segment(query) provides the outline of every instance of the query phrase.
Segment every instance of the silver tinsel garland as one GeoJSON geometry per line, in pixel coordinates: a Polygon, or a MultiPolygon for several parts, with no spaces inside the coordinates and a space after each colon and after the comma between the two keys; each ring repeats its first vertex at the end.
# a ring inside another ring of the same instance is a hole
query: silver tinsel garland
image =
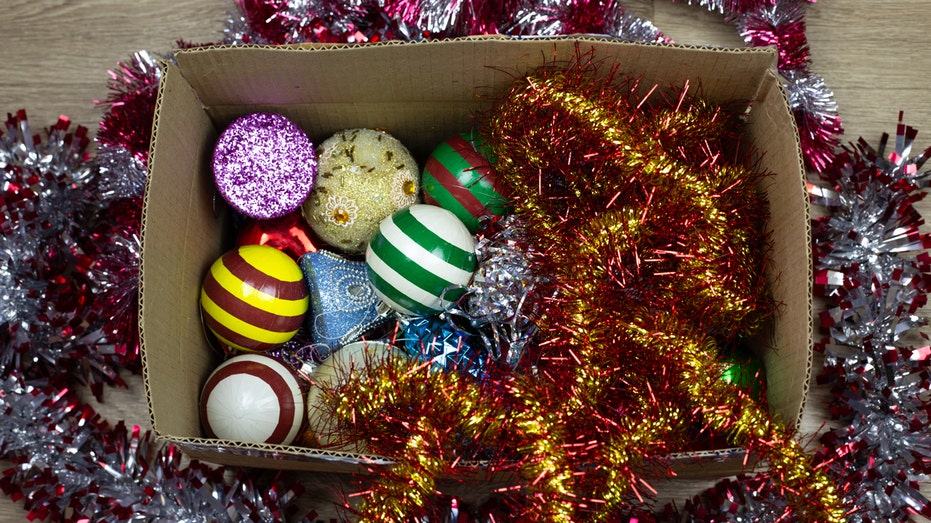
{"type": "Polygon", "coordinates": [[[876,150],[863,141],[844,150],[822,175],[823,184],[810,186],[813,203],[825,206],[831,214],[814,221],[815,291],[829,299],[832,306],[822,314],[821,323],[831,339],[823,345],[825,360],[821,382],[831,385],[835,398],[832,410],[846,425],[823,436],[825,447],[820,457],[844,488],[848,506],[856,508],[849,521],[857,522],[906,520],[913,513],[931,516],[931,502],[918,491],[918,481],[926,481],[931,470],[931,434],[928,429],[931,385],[931,347],[914,345],[926,320],[916,314],[926,302],[931,283],[931,262],[927,250],[931,245],[931,236],[919,228],[925,223],[913,205],[924,196],[931,172],[921,170],[931,150],[915,155],[911,154],[916,131],[900,122],[894,146],[887,152],[888,135],[884,136],[876,150]]]}
{"type": "Polygon", "coordinates": [[[286,510],[302,492],[299,486],[275,480],[267,490],[260,489],[242,472],[232,480],[225,480],[223,470],[195,462],[182,466],[180,453],[175,447],[155,445],[150,435],[136,428],[128,429],[121,423],[111,428],[88,406],[81,403],[73,392],[64,387],[52,386],[42,380],[31,384],[15,372],[0,383],[0,457],[13,463],[0,480],[0,488],[15,499],[22,499],[30,519],[65,521],[126,522],[159,521],[186,523],[265,521],[284,521],[288,516],[286,510]]]}

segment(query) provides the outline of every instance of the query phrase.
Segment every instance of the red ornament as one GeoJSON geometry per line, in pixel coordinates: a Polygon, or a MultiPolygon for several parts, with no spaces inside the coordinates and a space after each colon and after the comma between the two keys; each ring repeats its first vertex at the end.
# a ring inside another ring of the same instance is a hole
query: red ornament
{"type": "Polygon", "coordinates": [[[282,251],[296,260],[308,252],[317,252],[320,242],[312,231],[299,210],[278,218],[262,220],[247,218],[241,227],[237,235],[236,246],[257,244],[269,246],[282,251]]]}

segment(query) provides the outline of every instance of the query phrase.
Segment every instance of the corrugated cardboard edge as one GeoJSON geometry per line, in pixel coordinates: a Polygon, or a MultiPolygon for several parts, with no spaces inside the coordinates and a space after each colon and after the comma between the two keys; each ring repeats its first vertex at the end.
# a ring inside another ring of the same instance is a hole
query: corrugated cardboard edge
{"type": "MultiPolygon", "coordinates": [[[[774,47],[748,47],[740,48],[672,43],[647,44],[596,35],[575,35],[532,37],[511,37],[504,35],[488,35],[455,38],[443,40],[407,41],[387,40],[375,43],[357,44],[301,44],[289,46],[279,46],[252,44],[240,45],[215,45],[179,50],[174,55],[182,71],[188,69],[186,64],[192,56],[196,62],[198,55],[207,55],[216,51],[239,51],[262,50],[278,53],[314,53],[319,52],[338,53],[342,51],[355,51],[361,49],[379,49],[397,47],[437,47],[472,42],[491,42],[508,43],[517,41],[554,42],[552,43],[571,42],[582,44],[607,44],[637,48],[677,50],[714,54],[756,55],[775,66],[778,56],[774,47]]],[[[197,79],[188,77],[194,87],[198,90],[197,79]]],[[[631,74],[622,67],[620,73],[631,74]]],[[[757,91],[762,88],[762,81],[757,86],[757,91]]],[[[518,74],[522,74],[526,71],[514,71],[518,74]]],[[[210,100],[205,100],[206,105],[210,104],[210,100]]]]}
{"type": "MultiPolygon", "coordinates": [[[[803,278],[807,296],[807,304],[805,328],[801,334],[809,341],[809,349],[807,359],[804,363],[804,372],[793,376],[793,381],[799,385],[803,393],[797,402],[785,409],[790,412],[797,412],[796,418],[791,420],[782,420],[794,428],[800,427],[809,395],[811,378],[813,370],[813,353],[814,331],[813,270],[811,210],[810,202],[807,196],[807,173],[801,149],[801,143],[797,124],[791,112],[787,112],[783,109],[791,106],[783,81],[773,69],[767,73],[772,79],[769,92],[761,94],[761,99],[778,99],[778,104],[765,104],[754,109],[762,110],[768,107],[778,107],[780,110],[766,114],[767,120],[776,125],[791,128],[795,143],[793,148],[799,176],[796,181],[795,199],[789,200],[800,207],[797,213],[793,213],[796,219],[796,227],[785,232],[790,233],[794,230],[803,229],[805,238],[809,238],[804,255],[793,259],[799,266],[791,267],[801,273],[792,274],[787,266],[777,277],[782,278],[803,278]],[[796,199],[799,194],[803,196],[801,200],[796,199]]],[[[776,151],[765,151],[764,154],[776,154],[776,151]]]]}
{"type": "Polygon", "coordinates": [[[160,74],[158,88],[156,94],[148,156],[146,186],[144,191],[140,225],[140,275],[138,281],[138,330],[143,384],[150,422],[157,437],[159,437],[159,431],[156,425],[155,412],[152,403],[151,387],[147,362],[147,354],[145,350],[145,341],[146,322],[143,321],[145,308],[144,293],[145,280],[144,276],[146,259],[143,255],[146,235],[147,212],[150,207],[148,202],[149,186],[152,180],[151,174],[154,169],[157,125],[169,73],[167,63],[161,60],[158,64],[160,74]]]}
{"type": "Polygon", "coordinates": [[[756,53],[770,55],[778,59],[778,54],[774,52],[775,46],[735,47],[726,47],[702,44],[668,43],[646,43],[620,39],[606,35],[589,33],[583,34],[532,36],[512,36],[499,34],[462,36],[440,40],[422,40],[418,41],[386,40],[370,43],[306,43],[282,45],[258,44],[218,44],[178,49],[174,55],[195,54],[218,49],[245,48],[276,50],[318,50],[351,49],[363,46],[367,47],[433,45],[472,41],[518,41],[523,40],[597,42],[635,46],[650,46],[686,49],[701,49],[741,54],[746,53],[756,53]]]}

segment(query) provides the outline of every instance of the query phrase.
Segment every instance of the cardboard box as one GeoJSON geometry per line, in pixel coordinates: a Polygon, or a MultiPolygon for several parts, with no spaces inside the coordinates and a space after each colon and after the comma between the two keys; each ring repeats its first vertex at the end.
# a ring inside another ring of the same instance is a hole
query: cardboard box
{"type": "MultiPolygon", "coordinates": [[[[154,124],[149,183],[144,209],[140,322],[144,379],[151,420],[157,435],[178,445],[192,457],[228,465],[338,472],[362,471],[367,458],[357,455],[290,446],[248,444],[204,438],[198,414],[198,398],[205,379],[221,360],[205,340],[198,307],[199,287],[210,264],[232,244],[227,218],[216,200],[210,174],[211,150],[220,132],[237,116],[256,111],[276,111],[296,121],[316,143],[345,127],[384,127],[409,147],[421,164],[438,141],[469,128],[470,115],[484,108],[489,95],[505,90],[515,77],[554,60],[570,60],[576,52],[592,50],[597,59],[617,62],[624,74],[641,77],[641,85],[681,87],[687,80],[713,102],[744,102],[749,108],[747,132],[762,154],[761,166],[775,174],[763,186],[771,203],[772,252],[770,281],[780,308],[769,340],[775,349],[764,351],[770,403],[775,415],[793,426],[800,422],[811,371],[812,325],[810,230],[804,172],[794,120],[774,69],[775,51],[757,48],[736,50],[636,44],[590,37],[532,39],[470,38],[435,42],[276,48],[253,46],[185,50],[177,53],[177,65],[164,65],[154,124]]],[[[731,449],[673,456],[681,477],[716,478],[740,472],[745,453],[731,449]]]]}

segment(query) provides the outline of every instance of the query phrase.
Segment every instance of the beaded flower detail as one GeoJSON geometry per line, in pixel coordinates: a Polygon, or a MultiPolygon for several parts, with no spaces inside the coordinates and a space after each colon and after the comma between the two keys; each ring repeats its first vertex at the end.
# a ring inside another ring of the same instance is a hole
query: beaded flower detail
{"type": "Polygon", "coordinates": [[[323,214],[325,221],[343,227],[347,227],[353,224],[357,219],[359,210],[358,206],[354,200],[344,195],[330,195],[325,202],[323,214]]]}
{"type": "Polygon", "coordinates": [[[419,182],[417,176],[407,169],[402,169],[396,173],[392,182],[391,196],[394,203],[398,209],[406,208],[418,202],[419,182]]]}

